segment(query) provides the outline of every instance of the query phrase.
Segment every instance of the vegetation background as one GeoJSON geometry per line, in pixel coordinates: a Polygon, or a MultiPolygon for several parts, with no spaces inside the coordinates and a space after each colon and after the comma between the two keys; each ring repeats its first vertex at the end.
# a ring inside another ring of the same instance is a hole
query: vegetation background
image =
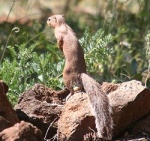
{"type": "Polygon", "coordinates": [[[48,16],[55,14],[64,14],[66,18],[66,22],[71,26],[76,33],[83,48],[84,48],[88,71],[95,79],[101,83],[104,81],[118,83],[135,79],[141,81],[145,86],[150,87],[150,4],[149,0],[71,0],[25,0],[0,0],[0,79],[4,80],[9,86],[8,96],[13,106],[17,101],[18,96],[24,91],[36,83],[41,83],[55,89],[62,89],[64,86],[62,80],[62,72],[64,64],[63,54],[58,50],[53,31],[46,23],[48,16]]]}

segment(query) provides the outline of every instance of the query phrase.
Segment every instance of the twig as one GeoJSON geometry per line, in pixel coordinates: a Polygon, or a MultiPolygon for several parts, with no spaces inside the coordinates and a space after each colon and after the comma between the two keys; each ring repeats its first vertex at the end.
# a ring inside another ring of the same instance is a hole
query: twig
{"type": "Polygon", "coordinates": [[[51,103],[48,105],[53,106],[63,107],[65,105],[55,103],[51,103]]]}
{"type": "Polygon", "coordinates": [[[32,38],[24,45],[26,45],[31,41],[38,36],[43,33],[43,31],[37,34],[32,38]]]}
{"type": "MultiPolygon", "coordinates": [[[[6,46],[5,44],[4,48],[2,52],[3,52],[1,58],[0,62],[1,62],[5,53],[5,52],[7,45],[8,42],[11,34],[12,32],[12,31],[11,29],[11,33],[10,33],[8,38],[6,42],[6,46]]],[[[8,14],[5,22],[7,22],[9,18],[11,12],[15,3],[15,2],[14,0],[11,6],[8,14]]],[[[2,34],[1,38],[3,41],[4,34],[2,34]]]]}
{"type": "Polygon", "coordinates": [[[9,35],[6,43],[4,47],[3,51],[0,62],[2,62],[4,54],[5,54],[6,48],[8,44],[10,38],[13,31],[16,33],[17,33],[21,30],[17,27],[14,27],[11,31],[9,35]]]}
{"type": "Polygon", "coordinates": [[[88,127],[92,132],[96,134],[95,130],[90,127],[88,127]]]}
{"type": "Polygon", "coordinates": [[[50,128],[58,118],[57,116],[50,124],[45,134],[44,139],[46,141],[47,139],[46,138],[50,128]]]}

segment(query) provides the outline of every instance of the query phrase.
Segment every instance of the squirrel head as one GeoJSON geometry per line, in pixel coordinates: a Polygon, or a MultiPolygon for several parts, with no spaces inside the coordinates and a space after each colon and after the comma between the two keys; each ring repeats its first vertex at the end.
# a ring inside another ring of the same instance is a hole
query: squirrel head
{"type": "Polygon", "coordinates": [[[49,17],[47,21],[47,24],[52,27],[55,28],[55,27],[60,26],[60,25],[65,23],[65,20],[64,15],[54,15],[50,17],[49,17]]]}

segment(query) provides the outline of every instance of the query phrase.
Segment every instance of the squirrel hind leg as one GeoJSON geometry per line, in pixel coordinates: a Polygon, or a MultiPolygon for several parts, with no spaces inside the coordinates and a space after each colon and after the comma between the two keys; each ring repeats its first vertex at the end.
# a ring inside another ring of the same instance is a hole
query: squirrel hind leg
{"type": "Polygon", "coordinates": [[[68,88],[70,92],[70,94],[66,97],[66,101],[75,93],[77,93],[83,91],[83,88],[81,84],[77,84],[68,88]]]}
{"type": "Polygon", "coordinates": [[[66,98],[66,101],[68,101],[68,99],[72,96],[71,92],[66,98]]]}
{"type": "Polygon", "coordinates": [[[69,89],[70,93],[66,98],[66,102],[74,93],[77,93],[83,91],[83,88],[79,86],[75,86],[74,88],[69,89]]]}
{"type": "Polygon", "coordinates": [[[73,88],[74,90],[74,92],[78,92],[82,91],[82,88],[77,86],[73,88]]]}
{"type": "Polygon", "coordinates": [[[66,97],[66,101],[74,94],[74,90],[72,86],[71,88],[68,89],[70,92],[68,96],[66,97]]]}

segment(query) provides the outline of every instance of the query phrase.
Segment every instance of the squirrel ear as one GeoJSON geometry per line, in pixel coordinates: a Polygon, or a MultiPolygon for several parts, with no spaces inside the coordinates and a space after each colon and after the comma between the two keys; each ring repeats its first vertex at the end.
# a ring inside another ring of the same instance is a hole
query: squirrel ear
{"type": "Polygon", "coordinates": [[[62,17],[65,17],[63,16],[65,15],[61,14],[62,17]]]}

